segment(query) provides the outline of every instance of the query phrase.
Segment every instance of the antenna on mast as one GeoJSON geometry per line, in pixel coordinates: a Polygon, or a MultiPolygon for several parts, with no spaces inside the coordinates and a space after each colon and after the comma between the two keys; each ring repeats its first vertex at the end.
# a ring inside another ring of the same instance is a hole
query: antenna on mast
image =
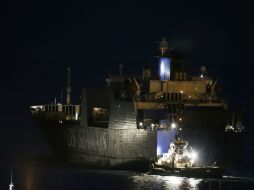
{"type": "Polygon", "coordinates": [[[61,89],[61,104],[63,104],[63,89],[61,89]]]}
{"type": "Polygon", "coordinates": [[[167,43],[166,38],[162,38],[162,40],[163,41],[159,42],[159,48],[161,53],[161,57],[165,57],[163,56],[167,53],[168,47],[168,41],[167,43]]]}
{"type": "Polygon", "coordinates": [[[66,92],[67,90],[67,97],[66,104],[69,105],[71,104],[71,89],[72,91],[71,85],[70,76],[71,72],[70,74],[71,70],[69,65],[68,70],[68,78],[66,92]]]}
{"type": "Polygon", "coordinates": [[[71,70],[69,65],[68,70],[68,86],[70,86],[70,74],[71,70]]]}

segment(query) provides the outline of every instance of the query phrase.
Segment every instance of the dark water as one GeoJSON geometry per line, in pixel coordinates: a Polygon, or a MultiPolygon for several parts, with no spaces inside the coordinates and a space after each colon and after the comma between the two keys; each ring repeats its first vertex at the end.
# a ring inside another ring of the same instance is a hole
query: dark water
{"type": "MultiPolygon", "coordinates": [[[[163,176],[149,175],[146,173],[139,173],[127,171],[119,171],[97,170],[88,169],[68,168],[49,168],[45,167],[23,166],[21,167],[17,166],[12,168],[13,174],[13,181],[16,189],[29,190],[46,190],[44,189],[53,190],[58,189],[65,190],[74,189],[78,190],[91,189],[126,189],[130,190],[135,189],[139,190],[146,189],[163,189],[167,190],[180,189],[208,189],[206,190],[215,189],[227,189],[231,190],[246,189],[254,189],[254,179],[246,178],[241,178],[225,177],[222,179],[205,179],[185,178],[170,176],[163,176]]],[[[11,167],[5,166],[1,168],[0,176],[1,175],[0,185],[1,189],[7,189],[10,181],[10,175],[11,167]]]]}
{"type": "MultiPolygon", "coordinates": [[[[88,169],[83,167],[75,166],[64,163],[60,163],[49,156],[51,153],[46,141],[38,129],[30,118],[18,117],[4,117],[2,120],[2,126],[4,129],[0,134],[0,190],[9,188],[11,170],[13,173],[13,180],[16,190],[54,190],[58,189],[65,190],[73,189],[77,190],[92,189],[126,189],[130,190],[135,189],[197,189],[205,190],[214,189],[227,189],[232,190],[243,189],[254,189],[254,178],[253,159],[252,147],[251,143],[246,147],[246,158],[242,166],[238,166],[227,170],[223,179],[205,179],[183,178],[171,176],[165,177],[130,171],[118,171],[108,170],[88,169]]],[[[251,142],[254,140],[250,135],[247,142],[251,142]]]]}

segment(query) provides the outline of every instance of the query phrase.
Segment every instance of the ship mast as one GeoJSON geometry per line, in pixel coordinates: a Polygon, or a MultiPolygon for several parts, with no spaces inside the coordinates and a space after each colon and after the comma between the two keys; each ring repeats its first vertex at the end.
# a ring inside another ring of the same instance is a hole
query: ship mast
{"type": "Polygon", "coordinates": [[[167,43],[166,38],[163,38],[161,42],[159,42],[159,47],[161,55],[159,56],[164,57],[165,57],[166,53],[167,55],[168,47],[168,41],[167,43]]]}
{"type": "Polygon", "coordinates": [[[70,77],[70,73],[71,71],[69,66],[68,69],[68,78],[66,92],[67,90],[67,97],[66,104],[69,105],[71,104],[71,92],[72,88],[71,87],[70,77]]]}

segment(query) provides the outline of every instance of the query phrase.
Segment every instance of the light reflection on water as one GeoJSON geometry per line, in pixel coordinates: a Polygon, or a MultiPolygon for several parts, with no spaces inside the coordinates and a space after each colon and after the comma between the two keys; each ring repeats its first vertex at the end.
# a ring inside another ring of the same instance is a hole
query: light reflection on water
{"type": "Polygon", "coordinates": [[[249,189],[253,190],[254,188],[254,178],[234,177],[230,176],[226,177],[226,176],[220,179],[201,179],[181,177],[171,176],[166,176],[150,175],[145,174],[141,175],[133,175],[132,177],[132,181],[133,189],[139,190],[144,189],[170,190],[190,190],[188,189],[195,190],[237,190],[242,189],[246,190],[249,189]]]}
{"type": "Polygon", "coordinates": [[[165,184],[165,189],[169,190],[174,189],[198,189],[198,184],[203,180],[198,179],[188,178],[190,179],[186,178],[171,176],[165,176],[164,179],[164,181],[166,185],[165,184]]]}
{"type": "Polygon", "coordinates": [[[23,178],[24,185],[24,189],[29,190],[33,190],[34,184],[33,184],[35,180],[34,177],[35,176],[36,176],[35,172],[33,168],[28,167],[28,169],[27,167],[24,171],[24,180],[23,178]]]}
{"type": "Polygon", "coordinates": [[[172,176],[164,176],[148,175],[144,175],[142,176],[133,176],[133,179],[134,189],[159,189],[168,190],[187,189],[191,189],[195,190],[200,188],[198,186],[202,180],[200,179],[188,178],[172,176]]]}

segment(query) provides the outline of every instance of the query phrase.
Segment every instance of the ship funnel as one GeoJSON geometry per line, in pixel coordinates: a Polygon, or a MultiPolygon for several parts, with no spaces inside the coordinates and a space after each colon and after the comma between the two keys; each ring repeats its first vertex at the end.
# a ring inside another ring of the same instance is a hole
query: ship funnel
{"type": "Polygon", "coordinates": [[[161,81],[165,81],[170,80],[171,68],[171,59],[167,57],[168,49],[168,41],[167,43],[166,38],[163,38],[161,42],[159,43],[160,55],[161,53],[159,60],[159,76],[161,81]]]}
{"type": "Polygon", "coordinates": [[[171,64],[171,59],[169,58],[165,58],[161,57],[159,61],[159,73],[160,79],[161,81],[165,81],[170,80],[170,76],[171,64]]]}
{"type": "Polygon", "coordinates": [[[68,68],[68,78],[66,92],[67,90],[67,97],[66,104],[69,105],[71,104],[71,89],[72,91],[71,86],[70,76],[71,72],[70,74],[71,70],[69,66],[68,68]]]}

